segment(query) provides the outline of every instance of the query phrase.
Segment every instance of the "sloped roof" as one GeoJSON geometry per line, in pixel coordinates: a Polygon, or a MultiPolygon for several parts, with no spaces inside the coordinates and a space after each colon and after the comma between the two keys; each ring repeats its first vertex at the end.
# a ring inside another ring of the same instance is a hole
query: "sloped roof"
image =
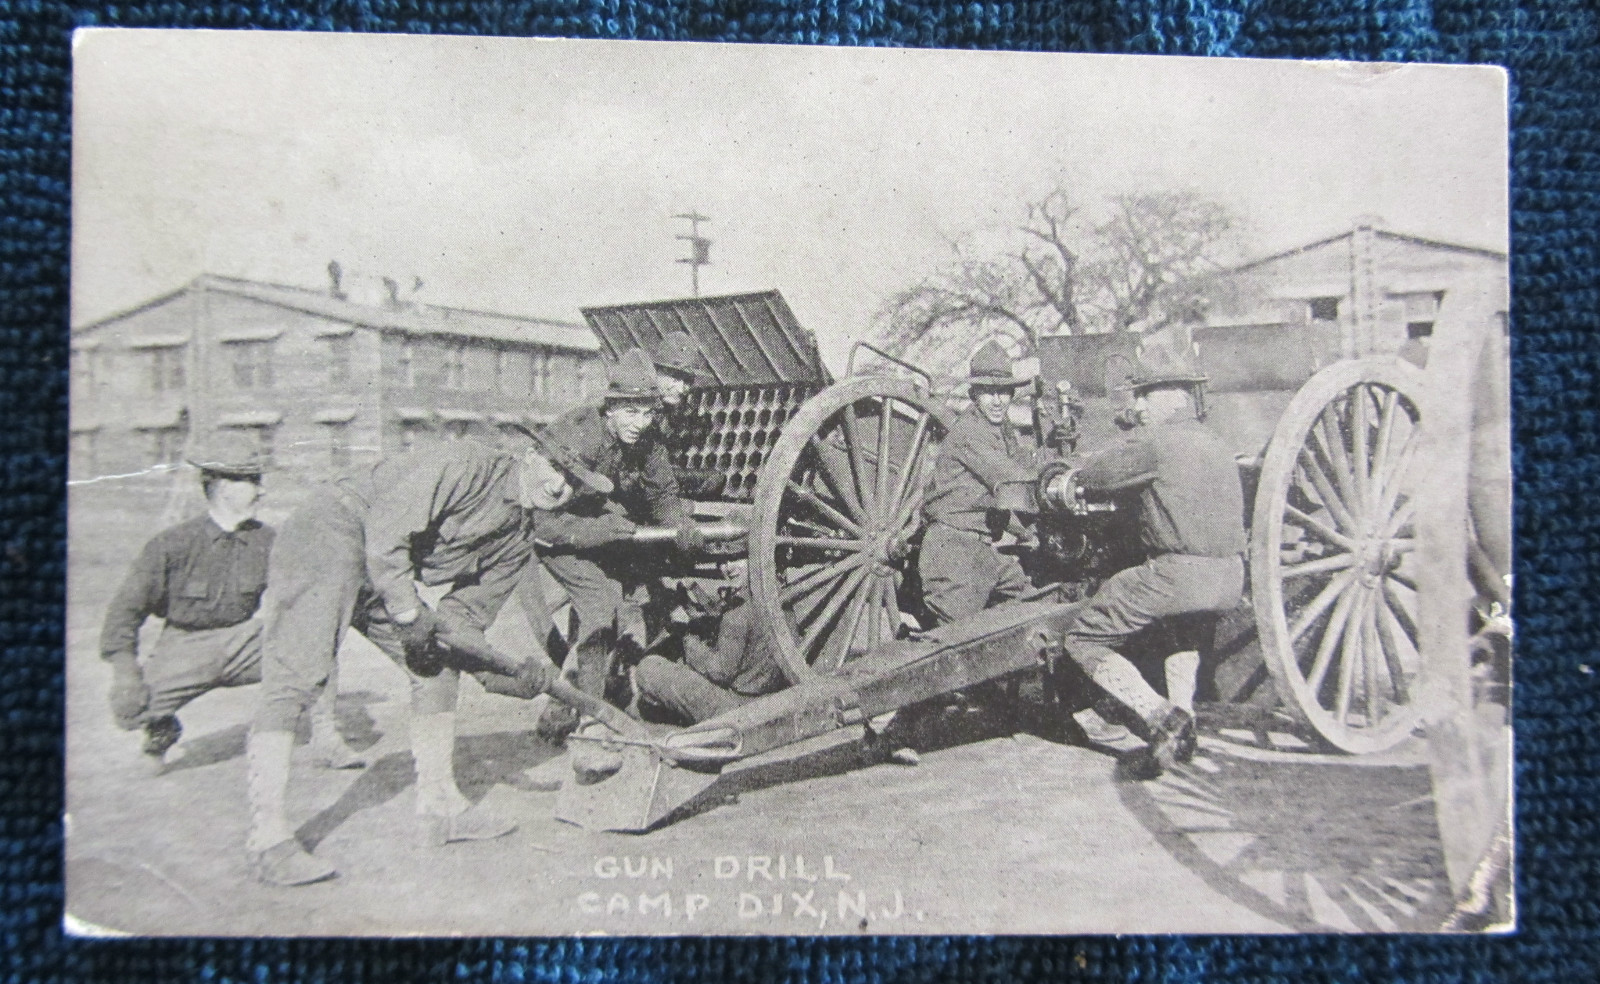
{"type": "MultiPolygon", "coordinates": [[[[1431,239],[1375,227],[1373,231],[1375,238],[1455,252],[1466,253],[1501,260],[1507,259],[1505,253],[1484,248],[1431,239]]],[[[1257,258],[1232,268],[1227,272],[1242,272],[1264,264],[1302,254],[1339,242],[1350,239],[1354,234],[1354,230],[1347,230],[1341,233],[1295,247],[1257,258]]]]}
{"type": "Polygon", "coordinates": [[[354,325],[421,335],[438,335],[540,344],[575,351],[598,352],[599,340],[584,326],[569,322],[415,303],[393,308],[361,304],[309,289],[203,274],[185,287],[156,297],[138,306],[76,328],[73,333],[78,334],[153,308],[191,291],[208,291],[233,295],[354,325]]]}

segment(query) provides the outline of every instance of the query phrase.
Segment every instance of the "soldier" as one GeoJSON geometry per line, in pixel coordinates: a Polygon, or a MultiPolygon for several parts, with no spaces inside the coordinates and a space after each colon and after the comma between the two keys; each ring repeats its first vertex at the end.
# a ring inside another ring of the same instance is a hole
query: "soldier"
{"type": "MultiPolygon", "coordinates": [[[[679,491],[676,473],[653,428],[661,403],[654,365],[640,349],[630,349],[607,367],[608,387],[599,406],[576,408],[551,423],[548,434],[587,468],[607,478],[612,488],[609,495],[589,494],[575,497],[563,514],[540,518],[541,557],[549,574],[566,589],[579,622],[567,670],[579,690],[604,698],[617,646],[625,638],[644,648],[643,591],[659,568],[637,550],[621,550],[639,523],[669,526],[678,530],[676,545],[682,553],[697,551],[704,542],[679,491]],[[571,524],[586,524],[598,533],[585,545],[575,545],[566,531],[571,524]]],[[[540,721],[539,732],[548,739],[561,741],[579,724],[576,712],[560,704],[550,704],[540,721]]]]}
{"type": "Polygon", "coordinates": [[[737,586],[722,589],[726,594],[713,645],[709,645],[691,631],[683,636],[683,661],[672,661],[658,654],[647,655],[634,669],[634,681],[641,709],[680,725],[698,723],[789,685],[753,613],[748,586],[748,560],[741,558],[723,563],[723,577],[737,586]]]}
{"type": "MultiPolygon", "coordinates": [[[[483,672],[483,666],[435,641],[446,636],[481,638],[532,558],[536,522],[569,500],[575,480],[603,493],[611,484],[563,455],[539,434],[528,434],[534,443],[517,456],[468,441],[385,458],[361,473],[323,486],[285,522],[271,554],[263,656],[264,696],[248,744],[251,826],[246,849],[256,878],[270,885],[301,885],[333,877],[335,869],[303,850],[285,814],[291,738],[297,720],[324,687],[346,628],[353,626],[399,664],[409,678],[412,695],[411,742],[417,777],[417,809],[421,836],[429,844],[496,838],[514,830],[515,824],[471,804],[456,787],[452,762],[459,670],[473,670],[489,691],[527,698],[543,691],[556,672],[542,655],[529,657],[514,676],[483,672]],[[449,588],[435,606],[424,605],[413,582],[449,588]]],[[[586,543],[593,530],[569,522],[560,542],[586,543]]]]}
{"type": "MultiPolygon", "coordinates": [[[[176,711],[212,689],[257,684],[261,678],[261,619],[256,616],[267,581],[268,557],[275,531],[256,519],[265,462],[254,442],[223,436],[191,454],[188,462],[198,470],[207,512],[163,531],[146,544],[107,610],[101,637],[101,653],[114,669],[110,698],[114,719],[124,729],[144,728],[143,751],[157,767],[183,734],[176,711]],[[138,647],[140,627],[149,616],[166,620],[158,639],[141,663],[138,647]]],[[[313,747],[321,762],[335,769],[362,765],[333,727],[333,686],[313,713],[313,747]]]]}
{"type": "Polygon", "coordinates": [[[940,625],[970,616],[998,602],[1024,593],[1031,585],[1016,557],[997,551],[995,543],[1006,528],[1010,515],[997,507],[995,493],[1000,484],[1033,477],[1031,450],[1022,447],[1008,416],[1016,390],[1029,382],[1015,376],[1008,356],[998,343],[989,341],[973,356],[967,380],[971,405],[952,426],[939,452],[923,511],[927,524],[918,561],[925,604],[940,625]]]}
{"type": "MultiPolygon", "coordinates": [[[[689,436],[680,415],[687,392],[701,381],[705,360],[698,344],[687,332],[668,332],[663,335],[654,355],[657,385],[662,395],[663,411],[656,423],[658,434],[671,459],[680,460],[689,436]]],[[[686,498],[700,500],[714,499],[721,495],[726,483],[726,475],[717,470],[679,468],[677,472],[681,492],[686,498]]]]}
{"type": "Polygon", "coordinates": [[[1198,373],[1196,353],[1185,331],[1173,330],[1148,337],[1139,352],[1140,374],[1130,381],[1138,425],[1129,436],[1083,461],[1077,469],[1052,480],[1048,494],[1054,499],[1071,495],[1074,485],[1098,494],[1138,490],[1141,537],[1149,559],[1110,578],[1082,608],[1064,640],[1066,652],[1093,681],[1141,720],[1148,731],[1148,748],[1128,762],[1130,776],[1147,779],[1193,756],[1196,742],[1193,714],[1158,695],[1134,666],[1114,648],[1159,619],[1192,623],[1195,617],[1223,613],[1240,603],[1244,578],[1243,496],[1236,464],[1224,445],[1202,424],[1204,375],[1198,373]]]}

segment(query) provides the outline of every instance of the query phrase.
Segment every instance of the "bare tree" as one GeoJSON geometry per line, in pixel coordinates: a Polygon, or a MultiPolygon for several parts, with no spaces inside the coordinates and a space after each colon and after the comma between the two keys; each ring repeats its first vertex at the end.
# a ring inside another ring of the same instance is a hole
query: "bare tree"
{"type": "Polygon", "coordinates": [[[1031,351],[1043,335],[1156,327],[1191,313],[1231,249],[1239,223],[1225,207],[1187,190],[1116,195],[1105,203],[1102,220],[1091,225],[1064,189],[1057,188],[1041,199],[1026,204],[1026,220],[1016,228],[1015,248],[984,256],[965,243],[951,244],[955,258],[948,266],[889,299],[880,313],[876,335],[894,352],[915,353],[934,362],[951,362],[950,348],[969,348],[982,338],[1001,333],[1015,336],[1031,351]]]}
{"type": "Polygon", "coordinates": [[[1111,198],[1109,217],[1093,229],[1093,255],[1082,271],[1084,304],[1092,309],[1094,320],[1110,330],[1126,330],[1135,326],[1158,327],[1187,315],[1203,297],[1209,279],[1222,268],[1239,221],[1224,206],[1188,191],[1124,194],[1111,198]]]}

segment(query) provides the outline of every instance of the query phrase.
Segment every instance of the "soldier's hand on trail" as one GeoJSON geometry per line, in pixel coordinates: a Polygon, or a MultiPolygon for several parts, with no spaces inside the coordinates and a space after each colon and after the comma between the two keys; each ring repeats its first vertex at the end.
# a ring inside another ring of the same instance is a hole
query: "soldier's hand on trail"
{"type": "Polygon", "coordinates": [[[679,552],[687,554],[694,554],[699,552],[704,548],[706,540],[699,527],[690,519],[679,526],[675,539],[675,544],[679,552]]]}
{"type": "Polygon", "coordinates": [[[149,704],[150,692],[133,653],[120,653],[111,657],[113,676],[110,692],[110,703],[115,722],[124,730],[133,730],[139,726],[141,717],[149,704]]]}
{"type": "Polygon", "coordinates": [[[571,536],[572,545],[578,549],[590,549],[630,539],[637,528],[635,524],[622,515],[609,512],[579,525],[571,536]]]}
{"type": "Polygon", "coordinates": [[[474,675],[487,692],[529,700],[546,692],[553,681],[559,676],[560,670],[544,654],[537,654],[528,658],[514,674],[483,672],[474,675]]]}

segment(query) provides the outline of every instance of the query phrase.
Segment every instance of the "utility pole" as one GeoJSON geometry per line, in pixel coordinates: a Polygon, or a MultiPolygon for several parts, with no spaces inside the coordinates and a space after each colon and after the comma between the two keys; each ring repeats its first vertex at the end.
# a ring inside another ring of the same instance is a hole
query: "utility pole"
{"type": "Polygon", "coordinates": [[[688,235],[679,234],[676,238],[687,241],[690,245],[690,256],[686,258],[678,258],[675,262],[690,264],[691,270],[693,296],[698,297],[700,293],[698,272],[701,265],[710,265],[709,250],[712,240],[699,235],[699,223],[712,221],[709,217],[702,215],[695,211],[674,215],[674,218],[690,221],[691,231],[688,235]]]}

